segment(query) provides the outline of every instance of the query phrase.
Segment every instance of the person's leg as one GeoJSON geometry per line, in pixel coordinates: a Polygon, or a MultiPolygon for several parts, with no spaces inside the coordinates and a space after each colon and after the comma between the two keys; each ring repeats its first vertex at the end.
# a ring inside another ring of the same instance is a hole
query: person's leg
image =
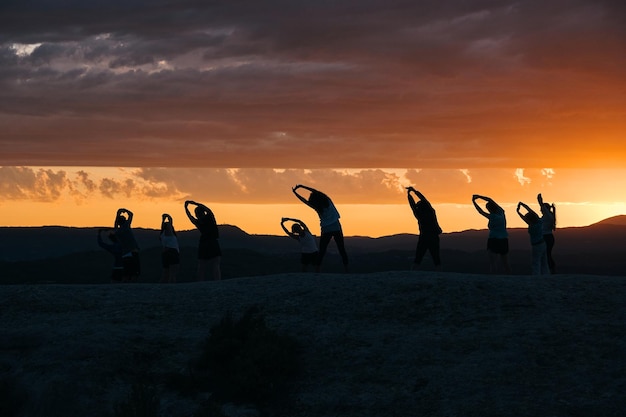
{"type": "Polygon", "coordinates": [[[196,279],[197,281],[201,281],[205,280],[205,273],[207,269],[208,263],[209,261],[206,259],[198,259],[197,270],[196,279]]]}
{"type": "Polygon", "coordinates": [[[418,240],[416,247],[414,260],[411,269],[417,269],[421,263],[425,254],[428,249],[428,245],[424,236],[423,235],[419,235],[418,240]]]}
{"type": "Polygon", "coordinates": [[[333,236],[335,241],[343,263],[345,271],[348,272],[348,258],[347,253],[345,247],[344,237],[342,231],[338,231],[333,233],[333,236]]]}
{"type": "Polygon", "coordinates": [[[497,272],[497,264],[499,256],[498,254],[490,250],[488,250],[490,269],[490,274],[496,274],[497,272]]]}
{"type": "Polygon", "coordinates": [[[216,256],[209,261],[210,263],[210,271],[211,269],[212,280],[221,280],[221,269],[220,265],[221,261],[221,256],[216,256]]]}
{"type": "MultiPolygon", "coordinates": [[[[541,251],[542,247],[541,243],[536,245],[532,245],[531,262],[531,275],[540,275],[541,271],[541,251]]],[[[545,251],[545,244],[543,248],[545,251]]]]}
{"type": "Polygon", "coordinates": [[[547,249],[544,243],[544,249],[541,254],[540,267],[540,273],[543,275],[550,275],[551,273],[548,261],[547,253],[547,249]]]}
{"type": "Polygon", "coordinates": [[[552,252],[555,242],[554,235],[552,234],[547,234],[543,236],[546,243],[547,259],[547,260],[551,273],[554,274],[556,269],[555,264],[555,262],[552,256],[552,252]]]}
{"type": "Polygon", "coordinates": [[[177,278],[179,266],[179,264],[173,264],[175,265],[171,265],[169,269],[169,273],[168,282],[172,283],[176,283],[177,282],[177,278]]]}
{"type": "Polygon", "coordinates": [[[429,251],[433,260],[434,265],[436,270],[441,270],[440,248],[440,244],[439,235],[434,235],[429,240],[429,251]]]}
{"type": "Polygon", "coordinates": [[[162,271],[161,278],[159,282],[162,283],[167,283],[169,279],[169,262],[166,251],[162,251],[161,256],[162,267],[162,271]]]}
{"type": "Polygon", "coordinates": [[[320,246],[316,263],[316,272],[319,272],[321,264],[327,250],[328,245],[332,237],[332,234],[328,233],[322,233],[321,237],[320,238],[320,246]]]}
{"type": "Polygon", "coordinates": [[[500,258],[504,274],[510,274],[513,272],[512,271],[509,260],[508,254],[509,253],[500,255],[500,258]]]}

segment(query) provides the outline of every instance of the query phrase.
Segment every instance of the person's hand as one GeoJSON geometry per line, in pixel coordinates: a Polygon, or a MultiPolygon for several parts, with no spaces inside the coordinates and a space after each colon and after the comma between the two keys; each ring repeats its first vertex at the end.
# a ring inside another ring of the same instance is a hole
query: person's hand
{"type": "Polygon", "coordinates": [[[479,198],[480,196],[477,194],[473,194],[472,199],[474,200],[479,198]]]}
{"type": "Polygon", "coordinates": [[[287,218],[283,217],[281,218],[281,222],[283,222],[287,221],[287,218]]]}

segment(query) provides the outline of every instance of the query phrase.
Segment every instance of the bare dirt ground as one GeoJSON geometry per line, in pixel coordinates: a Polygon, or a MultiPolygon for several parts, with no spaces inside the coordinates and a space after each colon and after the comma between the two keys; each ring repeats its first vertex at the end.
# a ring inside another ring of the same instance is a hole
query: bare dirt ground
{"type": "MultiPolygon", "coordinates": [[[[155,378],[165,373],[182,371],[194,356],[213,325],[229,311],[238,316],[249,306],[259,305],[269,327],[293,336],[302,343],[304,371],[295,388],[295,398],[289,408],[289,416],[623,416],[626,401],[626,277],[563,275],[544,277],[466,275],[446,273],[393,272],[372,274],[290,274],[188,284],[72,285],[0,286],[0,376],[14,385],[7,394],[24,397],[23,416],[114,416],[114,406],[128,395],[130,383],[142,372],[155,378]]],[[[191,400],[160,386],[161,416],[191,416],[197,405],[191,400]]],[[[253,411],[234,410],[234,415],[254,415],[253,411]]]]}

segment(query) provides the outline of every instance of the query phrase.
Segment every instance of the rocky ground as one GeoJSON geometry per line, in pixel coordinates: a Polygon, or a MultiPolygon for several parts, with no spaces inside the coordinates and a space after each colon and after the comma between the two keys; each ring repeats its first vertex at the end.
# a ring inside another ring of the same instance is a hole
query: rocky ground
{"type": "MultiPolygon", "coordinates": [[[[290,274],[173,285],[143,284],[121,285],[56,285],[0,286],[0,374],[3,399],[20,402],[22,416],[114,416],[114,406],[128,396],[130,384],[140,371],[152,377],[159,388],[160,415],[170,417],[192,416],[197,399],[184,397],[158,384],[159,375],[184,370],[211,328],[228,312],[238,315],[254,304],[261,308],[269,327],[297,338],[303,347],[303,373],[294,385],[294,395],[282,415],[296,416],[621,416],[626,404],[626,277],[563,275],[545,277],[472,275],[424,272],[392,272],[371,274],[290,274]]],[[[233,416],[259,416],[254,407],[226,406],[223,412],[233,416]]]]}

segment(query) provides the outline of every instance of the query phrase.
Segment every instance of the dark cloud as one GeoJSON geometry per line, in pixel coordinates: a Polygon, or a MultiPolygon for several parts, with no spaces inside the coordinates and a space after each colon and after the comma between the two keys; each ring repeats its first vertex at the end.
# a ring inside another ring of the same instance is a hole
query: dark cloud
{"type": "Polygon", "coordinates": [[[588,166],[620,165],[626,154],[620,139],[624,130],[626,39],[623,1],[560,0],[517,2],[483,1],[459,2],[388,0],[349,2],[252,1],[220,2],[182,0],[82,2],[34,0],[2,3],[0,17],[0,163],[10,165],[206,166],[217,167],[340,167],[421,166],[459,168],[474,166],[572,166],[582,159],[588,166]]]}

